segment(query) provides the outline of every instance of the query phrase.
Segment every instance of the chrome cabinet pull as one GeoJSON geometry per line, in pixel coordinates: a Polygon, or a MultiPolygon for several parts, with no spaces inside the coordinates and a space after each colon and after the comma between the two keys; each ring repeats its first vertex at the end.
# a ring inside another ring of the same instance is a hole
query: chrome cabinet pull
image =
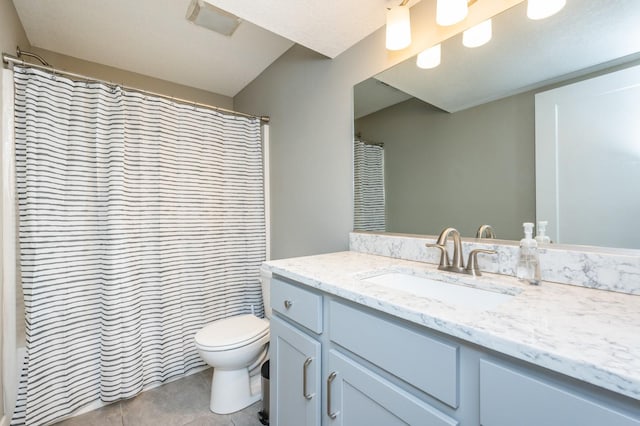
{"type": "Polygon", "coordinates": [[[289,300],[285,300],[284,302],[284,306],[287,310],[290,309],[293,304],[293,302],[289,300]]]}
{"type": "Polygon", "coordinates": [[[307,368],[311,363],[314,359],[312,357],[308,357],[305,361],[303,365],[303,394],[304,398],[308,400],[312,399],[315,394],[316,393],[307,393],[307,368]]]}
{"type": "Polygon", "coordinates": [[[327,414],[331,419],[335,419],[339,413],[339,411],[333,412],[332,413],[331,402],[332,398],[331,393],[331,384],[338,374],[334,371],[328,376],[327,381],[327,414]]]}

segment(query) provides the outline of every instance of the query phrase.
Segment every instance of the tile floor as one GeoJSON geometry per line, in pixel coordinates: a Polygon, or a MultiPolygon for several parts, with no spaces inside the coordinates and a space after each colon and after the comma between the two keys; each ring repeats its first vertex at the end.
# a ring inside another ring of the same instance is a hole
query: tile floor
{"type": "Polygon", "coordinates": [[[212,413],[209,409],[209,399],[212,370],[208,369],[203,371],[145,392],[131,399],[108,405],[97,410],[56,423],[55,426],[229,426],[261,426],[257,414],[262,408],[261,401],[239,412],[227,415],[219,415],[212,413]]]}

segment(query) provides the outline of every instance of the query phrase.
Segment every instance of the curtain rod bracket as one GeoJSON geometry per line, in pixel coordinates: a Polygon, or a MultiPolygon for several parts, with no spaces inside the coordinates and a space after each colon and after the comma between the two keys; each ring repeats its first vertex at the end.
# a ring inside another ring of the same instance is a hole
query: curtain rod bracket
{"type": "Polygon", "coordinates": [[[23,51],[21,50],[19,46],[16,46],[16,54],[18,58],[22,58],[22,56],[26,56],[35,58],[36,59],[41,62],[43,66],[51,67],[51,65],[45,60],[40,56],[34,53],[23,51]]]}

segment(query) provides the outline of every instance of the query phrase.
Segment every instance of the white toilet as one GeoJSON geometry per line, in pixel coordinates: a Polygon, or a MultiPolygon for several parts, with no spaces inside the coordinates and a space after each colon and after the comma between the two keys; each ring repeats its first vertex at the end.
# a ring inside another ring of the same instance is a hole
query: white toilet
{"type": "Polygon", "coordinates": [[[195,334],[195,344],[202,359],[214,369],[213,373],[210,406],[211,411],[220,414],[226,414],[238,411],[261,399],[259,367],[268,357],[269,327],[269,321],[271,314],[269,293],[271,273],[261,270],[261,277],[265,314],[265,320],[249,314],[226,318],[207,325],[195,334]],[[249,376],[252,370],[257,373],[253,376],[249,376]]]}

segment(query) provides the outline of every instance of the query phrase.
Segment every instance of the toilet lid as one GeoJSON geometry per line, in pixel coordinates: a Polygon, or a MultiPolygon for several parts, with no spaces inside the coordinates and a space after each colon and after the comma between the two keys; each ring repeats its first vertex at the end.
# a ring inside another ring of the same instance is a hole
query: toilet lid
{"type": "Polygon", "coordinates": [[[260,338],[269,333],[269,322],[250,314],[245,314],[227,318],[216,321],[206,326],[197,332],[195,336],[195,341],[199,346],[213,348],[238,347],[260,338]]]}

